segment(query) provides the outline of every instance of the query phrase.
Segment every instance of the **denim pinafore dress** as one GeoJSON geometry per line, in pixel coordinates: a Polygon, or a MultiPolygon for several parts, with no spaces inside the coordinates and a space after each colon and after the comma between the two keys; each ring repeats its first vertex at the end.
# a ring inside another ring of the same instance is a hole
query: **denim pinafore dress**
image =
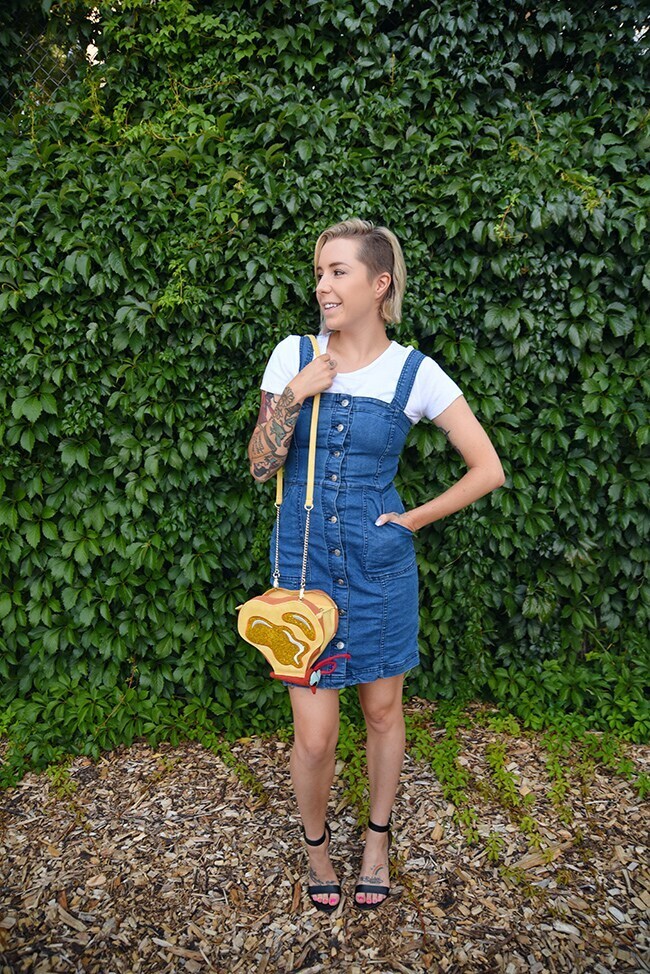
{"type": "MultiPolygon", "coordinates": [[[[413,534],[409,529],[392,521],[376,527],[377,516],[386,512],[404,513],[404,506],[393,483],[402,449],[412,425],[404,411],[419,367],[425,355],[412,348],[404,364],[391,403],[370,397],[328,392],[321,393],[317,438],[314,507],[311,515],[306,587],[322,589],[333,598],[339,609],[339,628],[319,659],[346,652],[351,658],[338,660],[334,673],[323,673],[318,687],[337,689],[404,673],[419,664],[418,579],[413,534]]],[[[312,402],[311,397],[303,402],[285,463],[283,501],[280,511],[280,586],[299,589],[306,515],[304,508],[312,402]]],[[[314,347],[305,335],[300,342],[300,370],[312,360],[314,347]]],[[[274,565],[276,529],[274,525],[268,549],[272,573],[274,565]]]]}

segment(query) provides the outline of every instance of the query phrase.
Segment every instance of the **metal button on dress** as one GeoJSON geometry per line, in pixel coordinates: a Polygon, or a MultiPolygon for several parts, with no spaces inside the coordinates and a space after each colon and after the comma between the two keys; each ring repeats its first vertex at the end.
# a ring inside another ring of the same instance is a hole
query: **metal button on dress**
{"type": "Polygon", "coordinates": [[[341,554],[341,550],[337,548],[338,549],[334,549],[334,552],[335,556],[340,556],[341,554]]]}
{"type": "Polygon", "coordinates": [[[339,649],[343,649],[345,645],[344,641],[339,640],[336,644],[336,648],[339,649]]]}
{"type": "Polygon", "coordinates": [[[337,584],[342,585],[344,584],[344,579],[340,578],[338,579],[337,580],[337,584]]]}
{"type": "Polygon", "coordinates": [[[344,399],[341,401],[341,405],[345,407],[349,405],[349,401],[348,399],[344,399]]]}
{"type": "Polygon", "coordinates": [[[331,523],[336,523],[338,519],[336,519],[338,518],[334,515],[329,518],[329,519],[331,523]]]}
{"type": "Polygon", "coordinates": [[[336,474],[332,474],[330,477],[330,480],[334,482],[335,482],[339,479],[338,478],[336,474]]]}
{"type": "Polygon", "coordinates": [[[339,432],[343,431],[344,427],[344,425],[340,423],[339,423],[336,428],[339,432]]]}
{"type": "Polygon", "coordinates": [[[342,452],[337,450],[333,452],[333,456],[338,458],[341,454],[341,453],[342,452]]]}

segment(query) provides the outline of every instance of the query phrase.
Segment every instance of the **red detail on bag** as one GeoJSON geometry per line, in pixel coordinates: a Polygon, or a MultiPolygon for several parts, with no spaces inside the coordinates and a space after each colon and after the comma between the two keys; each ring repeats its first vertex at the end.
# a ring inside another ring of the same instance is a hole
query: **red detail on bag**
{"type": "Polygon", "coordinates": [[[270,677],[277,679],[282,680],[291,684],[309,687],[315,695],[320,676],[320,672],[327,676],[336,670],[337,665],[336,660],[341,659],[349,659],[352,657],[347,653],[341,653],[326,658],[314,666],[309,668],[304,677],[292,677],[271,672],[270,677]],[[314,682],[311,681],[312,674],[319,672],[319,679],[314,682]]]}

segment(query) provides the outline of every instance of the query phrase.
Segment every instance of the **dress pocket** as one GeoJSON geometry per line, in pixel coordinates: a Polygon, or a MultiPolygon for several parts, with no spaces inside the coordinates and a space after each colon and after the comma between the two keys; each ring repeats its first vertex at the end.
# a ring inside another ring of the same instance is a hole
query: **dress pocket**
{"type": "Polygon", "coordinates": [[[410,570],[415,564],[414,534],[408,528],[394,521],[387,522],[380,526],[375,525],[376,519],[383,513],[381,496],[368,492],[364,498],[363,522],[364,548],[363,571],[367,579],[374,581],[378,579],[396,577],[410,570]]]}
{"type": "Polygon", "coordinates": [[[415,534],[407,527],[398,522],[393,521],[389,521],[382,526],[386,526],[388,524],[397,529],[405,532],[411,537],[415,534]]]}

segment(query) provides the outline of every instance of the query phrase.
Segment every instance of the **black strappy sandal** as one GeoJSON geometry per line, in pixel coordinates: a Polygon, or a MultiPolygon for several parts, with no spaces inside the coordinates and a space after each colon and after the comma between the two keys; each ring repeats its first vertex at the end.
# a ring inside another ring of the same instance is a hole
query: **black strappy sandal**
{"type": "MultiPolygon", "coordinates": [[[[337,909],[341,901],[341,885],[332,883],[321,885],[308,885],[308,894],[312,903],[317,909],[327,913],[330,913],[337,909]],[[339,899],[336,904],[323,903],[313,899],[314,896],[321,894],[338,895],[339,899]]],[[[322,845],[326,839],[331,840],[331,832],[328,823],[326,823],[324,832],[321,838],[317,840],[311,840],[307,838],[306,833],[303,826],[304,839],[307,845],[314,847],[322,845]]]]}
{"type": "MultiPolygon", "coordinates": [[[[354,902],[356,907],[360,909],[375,909],[382,905],[390,895],[390,887],[386,886],[382,886],[365,883],[358,883],[355,888],[354,893],[354,902]],[[384,899],[377,903],[359,902],[356,897],[358,893],[384,895],[384,899]]],[[[390,827],[390,817],[389,822],[384,826],[377,825],[371,821],[368,822],[368,828],[376,832],[384,833],[388,831],[388,848],[389,850],[392,842],[392,835],[390,827]]],[[[388,869],[390,875],[390,863],[388,869]]]]}

